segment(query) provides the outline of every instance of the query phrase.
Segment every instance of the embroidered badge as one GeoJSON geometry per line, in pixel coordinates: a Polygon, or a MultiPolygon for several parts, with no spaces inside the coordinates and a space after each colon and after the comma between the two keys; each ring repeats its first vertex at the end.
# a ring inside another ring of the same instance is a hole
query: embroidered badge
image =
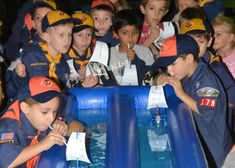
{"type": "Polygon", "coordinates": [[[3,143],[7,142],[10,143],[14,143],[14,137],[15,133],[11,132],[12,133],[4,133],[0,134],[0,144],[3,143]]]}
{"type": "Polygon", "coordinates": [[[200,101],[200,106],[209,107],[213,108],[216,107],[216,99],[214,98],[215,99],[211,98],[201,98],[200,101]]]}
{"type": "Polygon", "coordinates": [[[197,91],[197,96],[200,97],[218,97],[219,93],[220,92],[216,89],[209,87],[204,87],[198,90],[197,91]]]}

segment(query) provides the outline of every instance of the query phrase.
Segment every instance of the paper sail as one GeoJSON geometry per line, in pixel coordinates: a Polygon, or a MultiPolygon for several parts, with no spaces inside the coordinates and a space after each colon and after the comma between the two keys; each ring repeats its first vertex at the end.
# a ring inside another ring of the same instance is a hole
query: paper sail
{"type": "Polygon", "coordinates": [[[73,132],[70,137],[67,144],[66,153],[66,160],[68,161],[73,160],[77,160],[89,163],[91,163],[87,155],[85,141],[85,133],[73,132]]]}
{"type": "Polygon", "coordinates": [[[136,65],[128,65],[130,66],[125,66],[124,72],[124,76],[123,74],[121,85],[132,85],[136,86],[138,85],[138,81],[137,72],[136,65]]]}
{"type": "Polygon", "coordinates": [[[166,102],[165,96],[164,92],[163,87],[162,85],[158,85],[156,86],[152,86],[150,89],[150,91],[148,101],[148,107],[146,108],[150,109],[158,107],[163,108],[167,108],[168,106],[166,102]]]}
{"type": "MultiPolygon", "coordinates": [[[[100,67],[104,66],[106,67],[108,66],[109,54],[109,49],[106,43],[101,42],[97,41],[96,42],[95,47],[92,55],[89,61],[88,66],[91,65],[94,67],[94,65],[98,65],[95,67],[97,67],[101,66],[100,67]]],[[[90,67],[89,67],[87,68],[86,69],[86,76],[90,76],[88,75],[93,74],[93,72],[92,72],[90,67]]],[[[99,74],[103,74],[103,69],[105,68],[101,69],[97,68],[99,69],[95,69],[95,72],[99,74]]]]}
{"type": "Polygon", "coordinates": [[[90,62],[98,62],[106,66],[106,67],[108,66],[109,54],[109,49],[106,43],[101,42],[97,41],[96,40],[95,48],[91,57],[89,61],[90,62]]]}

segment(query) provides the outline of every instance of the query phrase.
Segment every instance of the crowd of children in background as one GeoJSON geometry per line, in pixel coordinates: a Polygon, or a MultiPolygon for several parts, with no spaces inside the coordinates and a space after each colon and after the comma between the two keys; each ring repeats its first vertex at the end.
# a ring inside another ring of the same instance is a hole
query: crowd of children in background
{"type": "MultiPolygon", "coordinates": [[[[62,92],[71,87],[82,87],[86,88],[125,85],[145,85],[168,84],[173,87],[177,96],[192,109],[193,115],[209,167],[225,167],[235,160],[230,158],[235,152],[233,145],[235,138],[235,21],[224,13],[224,5],[218,0],[205,1],[201,0],[176,0],[177,11],[171,11],[172,0],[141,0],[137,9],[133,7],[125,0],[92,0],[91,4],[79,7],[85,11],[74,11],[67,14],[55,0],[36,0],[25,4],[18,12],[18,16],[12,28],[12,35],[5,41],[1,41],[0,50],[0,71],[1,75],[0,88],[1,117],[0,122],[0,137],[5,136],[11,137],[6,141],[0,138],[0,167],[32,166],[36,164],[38,154],[56,144],[63,145],[64,136],[69,135],[72,129],[82,131],[83,127],[79,122],[75,121],[68,116],[64,116],[65,122],[58,119],[58,112],[64,99],[62,92]],[[40,141],[38,146],[32,144],[33,140],[27,137],[35,137],[40,141]],[[31,128],[20,128],[21,121],[31,128]],[[172,12],[173,17],[166,20],[165,16],[172,12]],[[48,134],[49,126],[53,126],[53,130],[48,134]],[[13,144],[9,144],[9,140],[14,140],[13,144]],[[7,149],[10,155],[4,155],[7,149]],[[130,80],[127,84],[126,77],[130,80]],[[19,132],[24,129],[24,134],[19,132]],[[48,122],[42,122],[45,118],[48,122]]],[[[4,24],[4,19],[0,18],[0,32],[4,24]]],[[[60,115],[63,116],[63,110],[60,115]]]]}

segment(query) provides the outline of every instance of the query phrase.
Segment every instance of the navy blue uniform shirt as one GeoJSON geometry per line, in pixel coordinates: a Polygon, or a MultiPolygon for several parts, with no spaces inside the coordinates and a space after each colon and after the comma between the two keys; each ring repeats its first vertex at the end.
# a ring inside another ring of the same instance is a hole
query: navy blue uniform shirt
{"type": "MultiPolygon", "coordinates": [[[[46,51],[43,51],[40,45],[39,44],[37,45],[31,45],[26,49],[23,51],[21,61],[22,59],[22,62],[26,67],[28,77],[30,78],[34,76],[43,76],[50,77],[49,74],[49,67],[50,63],[46,56],[45,57],[46,51]]],[[[65,59],[63,57],[59,60],[61,61],[57,64],[56,65],[56,72],[55,72],[60,83],[63,89],[64,86],[65,87],[69,77],[69,73],[70,73],[68,65],[65,59]]]]}
{"type": "Polygon", "coordinates": [[[213,157],[218,167],[220,167],[223,165],[225,158],[232,146],[232,140],[229,132],[227,126],[227,102],[226,95],[224,91],[223,87],[219,80],[216,76],[209,68],[206,64],[201,61],[198,65],[191,77],[182,81],[185,92],[193,98],[196,102],[199,113],[193,112],[194,119],[201,135],[213,157]]]}
{"type": "MultiPolygon", "coordinates": [[[[5,168],[9,166],[16,158],[22,151],[25,147],[29,146],[32,140],[33,139],[28,136],[36,136],[38,131],[34,128],[26,117],[23,112],[20,112],[20,120],[18,121],[14,119],[8,118],[4,118],[0,119],[0,135],[1,139],[3,139],[5,135],[12,136],[13,143],[6,142],[0,143],[0,166],[1,168],[5,168]]],[[[39,141],[43,139],[47,134],[48,130],[44,131],[43,131],[39,138],[39,141]]],[[[26,168],[26,163],[25,163],[20,166],[17,167],[19,168],[26,168]]]]}

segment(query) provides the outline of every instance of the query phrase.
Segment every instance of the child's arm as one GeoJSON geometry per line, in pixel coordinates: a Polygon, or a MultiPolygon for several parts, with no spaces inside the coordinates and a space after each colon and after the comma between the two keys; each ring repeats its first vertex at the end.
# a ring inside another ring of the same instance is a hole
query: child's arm
{"type": "Polygon", "coordinates": [[[43,140],[36,144],[25,147],[22,151],[16,158],[8,167],[16,167],[26,162],[33,157],[44,151],[48,150],[49,149],[54,145],[57,144],[61,146],[64,145],[63,141],[65,141],[65,138],[61,135],[53,131],[51,131],[43,140]]]}
{"type": "Polygon", "coordinates": [[[200,113],[197,107],[197,102],[191,97],[185,93],[182,87],[181,82],[173,77],[166,77],[165,80],[166,80],[165,83],[171,85],[173,87],[177,97],[179,98],[194,111],[200,114],[200,113]]]}

